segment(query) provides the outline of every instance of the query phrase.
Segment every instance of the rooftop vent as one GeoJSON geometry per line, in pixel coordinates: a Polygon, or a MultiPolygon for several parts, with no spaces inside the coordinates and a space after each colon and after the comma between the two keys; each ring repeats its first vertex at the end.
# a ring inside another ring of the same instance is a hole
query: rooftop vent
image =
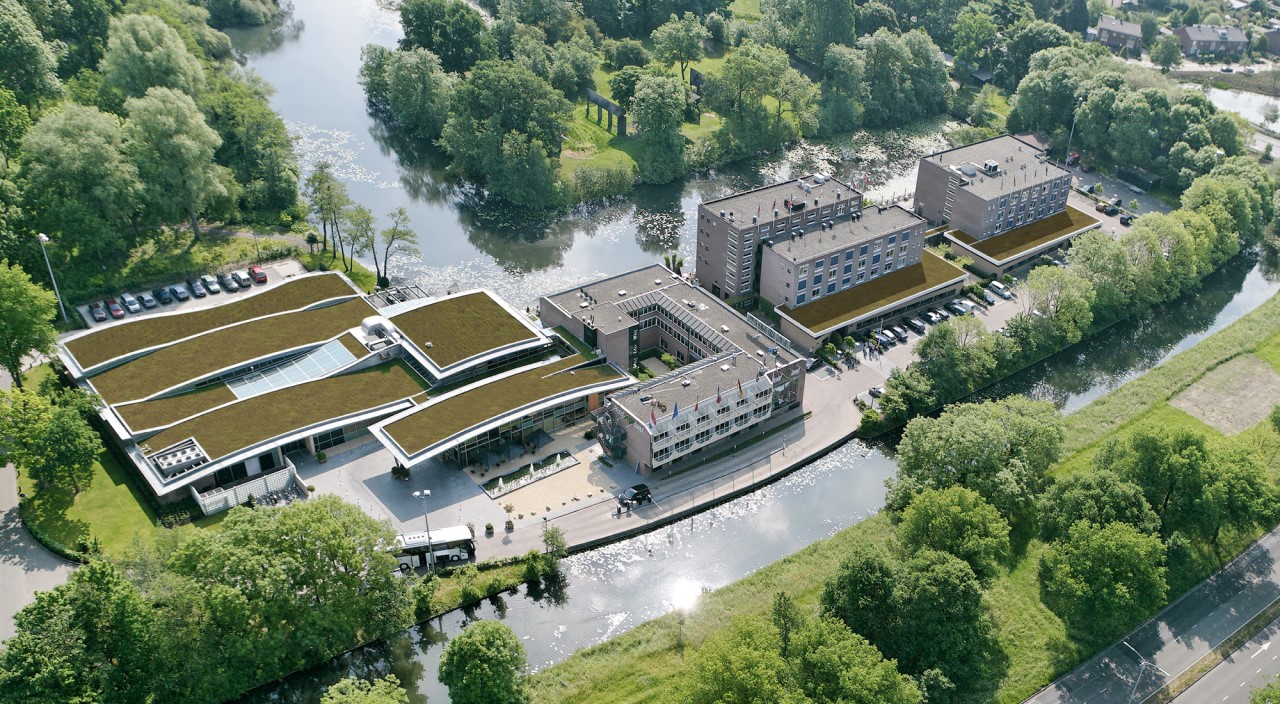
{"type": "Polygon", "coordinates": [[[990,174],[994,174],[998,172],[999,168],[999,162],[989,159],[984,162],[983,166],[986,173],[990,174]]]}
{"type": "Polygon", "coordinates": [[[425,343],[425,349],[429,349],[433,348],[433,344],[430,340],[425,343]]]}
{"type": "Polygon", "coordinates": [[[721,365],[720,369],[725,372],[729,371],[731,367],[730,366],[730,365],[726,363],[721,365]]]}
{"type": "Polygon", "coordinates": [[[722,332],[729,332],[730,328],[726,325],[722,325],[721,328],[722,332]]]}
{"type": "Polygon", "coordinates": [[[689,379],[685,378],[686,379],[682,379],[681,384],[682,387],[687,387],[692,383],[689,379]]]}
{"type": "Polygon", "coordinates": [[[620,290],[618,291],[618,295],[623,297],[627,295],[627,291],[624,289],[625,290],[620,290]]]}
{"type": "Polygon", "coordinates": [[[662,284],[662,280],[660,279],[655,279],[654,282],[655,285],[660,285],[662,284]]]}

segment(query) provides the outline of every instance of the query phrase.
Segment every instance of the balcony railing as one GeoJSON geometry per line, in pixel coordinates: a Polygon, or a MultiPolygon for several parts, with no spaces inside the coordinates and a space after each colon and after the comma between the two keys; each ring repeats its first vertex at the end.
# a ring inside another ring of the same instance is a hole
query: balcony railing
{"type": "Polygon", "coordinates": [[[190,492],[206,516],[218,513],[247,502],[250,496],[260,498],[275,492],[291,488],[297,489],[302,495],[306,494],[295,467],[286,457],[284,467],[263,475],[245,479],[227,487],[217,487],[202,493],[191,487],[190,492]]]}

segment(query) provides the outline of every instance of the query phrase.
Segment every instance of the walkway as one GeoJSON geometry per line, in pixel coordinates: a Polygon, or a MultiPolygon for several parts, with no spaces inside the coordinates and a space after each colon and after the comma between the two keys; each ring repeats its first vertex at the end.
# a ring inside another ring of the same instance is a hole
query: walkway
{"type": "MultiPolygon", "coordinates": [[[[0,471],[0,642],[15,635],[13,617],[20,609],[33,601],[36,592],[49,590],[65,582],[74,564],[54,555],[41,546],[21,524],[18,511],[18,492],[16,471],[12,465],[5,465],[0,471]]],[[[0,369],[0,388],[8,390],[12,384],[12,379],[6,371],[0,369]]]]}

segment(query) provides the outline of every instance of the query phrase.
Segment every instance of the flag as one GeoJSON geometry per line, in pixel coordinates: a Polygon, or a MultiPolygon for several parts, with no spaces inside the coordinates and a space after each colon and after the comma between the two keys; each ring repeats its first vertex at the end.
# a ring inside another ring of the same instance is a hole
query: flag
{"type": "Polygon", "coordinates": [[[738,380],[738,389],[740,394],[740,398],[744,398],[745,396],[742,385],[740,380],[738,380]]]}
{"type": "Polygon", "coordinates": [[[775,197],[771,210],[777,211],[777,200],[775,197]]]}
{"type": "Polygon", "coordinates": [[[869,188],[870,186],[869,176],[868,175],[864,175],[864,186],[869,188]]]}
{"type": "Polygon", "coordinates": [[[762,206],[758,206],[757,211],[757,219],[759,218],[761,211],[762,206]]]}
{"type": "Polygon", "coordinates": [[[678,416],[679,409],[678,408],[678,401],[674,404],[674,408],[672,418],[673,420],[677,418],[678,416]]]}
{"type": "Polygon", "coordinates": [[[699,405],[700,401],[696,400],[695,401],[695,407],[694,411],[696,415],[699,409],[699,405]]]}
{"type": "Polygon", "coordinates": [[[717,387],[717,391],[716,402],[718,404],[722,403],[720,387],[719,388],[719,384],[717,387]]]}
{"type": "Polygon", "coordinates": [[[651,404],[651,420],[649,425],[651,429],[655,426],[656,422],[656,415],[653,407],[651,404]]]}

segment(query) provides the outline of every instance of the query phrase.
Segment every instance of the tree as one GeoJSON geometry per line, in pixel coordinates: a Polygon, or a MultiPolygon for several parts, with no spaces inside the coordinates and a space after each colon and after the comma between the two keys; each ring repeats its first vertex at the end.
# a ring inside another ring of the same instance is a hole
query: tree
{"type": "MultiPolygon", "coordinates": [[[[851,47],[832,45],[826,52],[824,63],[823,80],[821,84],[820,117],[819,123],[823,136],[851,131],[859,125],[867,97],[865,81],[865,63],[861,52],[851,47]]],[[[870,4],[862,8],[864,12],[870,4]]]]}
{"type": "Polygon", "coordinates": [[[988,65],[992,49],[995,44],[999,29],[994,19],[979,6],[967,5],[957,16],[954,30],[956,35],[953,44],[956,51],[956,58],[971,67],[984,67],[988,65]]]}
{"type": "Polygon", "coordinates": [[[673,14],[668,21],[654,30],[651,35],[654,46],[654,53],[657,59],[668,65],[675,63],[680,66],[682,82],[686,77],[686,72],[690,63],[699,59],[703,56],[702,42],[710,38],[710,34],[693,13],[686,12],[682,19],[673,14]]]}
{"type": "Polygon", "coordinates": [[[35,439],[36,445],[28,452],[36,461],[25,467],[29,475],[42,485],[61,484],[69,479],[75,494],[91,481],[93,474],[92,468],[103,449],[102,440],[76,408],[68,407],[56,407],[52,411],[47,424],[35,439]]]}
{"type": "Polygon", "coordinates": [[[803,15],[803,25],[799,34],[807,39],[806,53],[809,60],[818,65],[823,65],[827,48],[833,45],[852,46],[856,40],[855,23],[856,7],[852,0],[824,0],[820,2],[809,2],[803,15]]]}
{"type": "Polygon", "coordinates": [[[895,425],[902,423],[915,416],[932,411],[938,406],[938,392],[933,386],[932,380],[915,365],[909,365],[906,369],[896,368],[892,369],[885,385],[885,393],[879,400],[880,408],[885,420],[895,425]]]}
{"type": "Polygon", "coordinates": [[[915,494],[927,488],[966,487],[977,492],[1012,523],[1026,514],[1043,486],[1045,472],[1058,458],[1063,435],[1061,416],[1051,404],[1014,396],[995,402],[960,404],[949,407],[937,418],[916,418],[907,424],[899,448],[897,477],[891,481],[887,503],[892,509],[903,510],[915,494]]]}
{"type": "Polygon", "coordinates": [[[6,88],[0,87],[0,155],[12,157],[16,155],[25,134],[32,128],[29,111],[19,103],[14,93],[6,88]]]}
{"type": "Polygon", "coordinates": [[[1280,433],[1280,404],[1277,404],[1277,406],[1273,408],[1269,416],[1269,419],[1274,430],[1278,433],[1280,433]]]}
{"type": "Polygon", "coordinates": [[[1069,268],[1092,285],[1095,294],[1093,307],[1094,319],[1103,325],[1127,316],[1135,293],[1134,269],[1119,241],[1100,230],[1092,230],[1078,237],[1067,254],[1069,268]]]}
{"type": "Polygon", "coordinates": [[[1096,470],[1074,474],[1050,486],[1039,500],[1038,521],[1041,536],[1047,541],[1065,540],[1072,525],[1082,521],[1102,526],[1115,522],[1125,523],[1145,534],[1157,534],[1159,530],[1159,519],[1149,505],[1140,487],[1123,479],[1115,472],[1108,470],[1096,470]]]}
{"type": "Polygon", "coordinates": [[[449,688],[450,699],[457,704],[520,704],[527,699],[523,677],[526,661],[525,651],[518,638],[507,625],[496,621],[480,621],[469,626],[458,636],[449,642],[441,656],[439,680],[449,688]]]}
{"type": "Polygon", "coordinates": [[[312,172],[305,180],[303,193],[309,205],[310,211],[319,221],[322,235],[321,251],[328,251],[330,230],[333,229],[335,249],[337,245],[337,233],[339,218],[351,202],[346,186],[334,176],[332,165],[328,162],[323,160],[315,166],[312,172]]]}
{"type": "Polygon", "coordinates": [[[972,102],[969,107],[968,118],[969,123],[975,127],[988,127],[993,117],[993,108],[997,94],[993,85],[987,83],[976,93],[972,102]]]}
{"type": "Polygon", "coordinates": [[[632,110],[632,100],[639,82],[644,78],[653,75],[640,66],[629,65],[622,68],[609,79],[609,86],[614,102],[627,111],[632,110]]]}
{"type": "Polygon", "coordinates": [[[1028,276],[1023,288],[1027,311],[1039,311],[1049,330],[1049,338],[1061,344],[1073,344],[1079,341],[1090,328],[1093,320],[1092,306],[1096,297],[1091,282],[1067,268],[1047,266],[1034,268],[1028,276]]]}
{"type": "Polygon", "coordinates": [[[320,700],[320,704],[409,704],[408,694],[400,685],[395,675],[388,675],[381,679],[370,681],[349,677],[343,679],[328,688],[320,700]]]}
{"type": "Polygon", "coordinates": [[[1010,35],[996,73],[999,84],[1007,90],[1013,91],[1027,74],[1032,56],[1041,51],[1055,47],[1072,44],[1072,37],[1060,27],[1044,20],[1035,20],[1017,26],[1010,35]]]}
{"type": "Polygon", "coordinates": [[[55,72],[56,60],[23,5],[16,0],[0,0],[0,86],[13,92],[22,105],[32,106],[44,99],[56,96],[61,89],[55,72]]]}
{"type": "Polygon", "coordinates": [[[678,252],[671,252],[663,255],[663,260],[666,267],[678,276],[681,275],[685,262],[678,252]]]}
{"type": "MultiPolygon", "coordinates": [[[[365,206],[353,203],[342,210],[341,217],[344,236],[336,242],[340,250],[344,241],[347,246],[347,251],[340,254],[345,269],[349,274],[357,257],[364,254],[373,252],[376,245],[374,219],[372,212],[365,206]]],[[[379,262],[375,259],[376,279],[381,286],[384,278],[379,262]]]]}
{"type": "Polygon", "coordinates": [[[995,343],[994,336],[986,330],[981,321],[971,315],[951,319],[931,328],[916,348],[918,359],[914,366],[929,379],[941,399],[948,400],[959,398],[970,393],[988,382],[996,368],[995,343]]]}
{"type": "Polygon", "coordinates": [[[1177,36],[1171,35],[1165,35],[1156,40],[1150,49],[1150,60],[1161,68],[1162,73],[1168,73],[1173,68],[1181,65],[1183,56],[1181,44],[1177,36]]]}
{"type": "Polygon", "coordinates": [[[837,618],[886,652],[894,645],[897,634],[899,614],[893,601],[894,590],[898,580],[897,569],[881,549],[863,542],[854,543],[851,555],[843,561],[835,574],[826,581],[820,596],[821,612],[837,618]]]}
{"type": "Polygon", "coordinates": [[[895,34],[900,32],[896,12],[886,4],[873,0],[857,7],[857,15],[855,25],[858,35],[868,35],[876,33],[881,27],[895,34]]]}
{"type": "Polygon", "coordinates": [[[894,662],[886,660],[877,648],[842,622],[830,617],[820,617],[808,621],[794,633],[792,645],[784,656],[789,661],[793,691],[798,690],[813,704],[832,704],[861,701],[882,704],[919,704],[922,700],[920,691],[909,678],[899,673],[894,662]]]}
{"type": "Polygon", "coordinates": [[[1042,582],[1052,608],[1078,629],[1099,639],[1108,638],[1123,632],[1164,604],[1167,593],[1164,561],[1164,546],[1158,537],[1143,533],[1125,523],[1113,522],[1103,526],[1081,522],[1072,526],[1065,541],[1050,545],[1041,556],[1042,582]]]}
{"type": "Polygon", "coordinates": [[[605,40],[602,48],[610,65],[616,69],[620,70],[627,67],[642,67],[650,62],[651,56],[649,52],[639,40],[628,38],[617,40],[605,40]]]}
{"type": "Polygon", "coordinates": [[[1008,523],[996,510],[974,491],[961,487],[950,487],[942,490],[928,489],[915,496],[903,514],[898,533],[904,549],[910,554],[925,550],[936,550],[954,555],[967,563],[981,580],[991,580],[998,572],[1000,563],[1007,558],[1010,548],[1008,523]]]}
{"type": "Polygon", "coordinates": [[[212,158],[222,139],[207,125],[192,99],[186,94],[170,88],[150,88],[142,98],[130,98],[124,103],[130,119],[125,124],[126,151],[137,166],[143,189],[147,212],[156,220],[163,223],[179,223],[185,215],[196,238],[200,235],[198,219],[207,207],[227,192],[212,158]]]}
{"type": "Polygon", "coordinates": [[[193,97],[202,91],[205,83],[203,69],[198,59],[190,54],[178,32],[158,17],[150,15],[129,14],[111,20],[106,50],[102,64],[106,85],[121,91],[125,97],[140,98],[154,87],[175,89],[193,97]]]}
{"type": "Polygon", "coordinates": [[[238,206],[251,217],[263,222],[277,222],[283,216],[292,219],[298,205],[299,171],[292,140],[280,116],[272,110],[267,100],[271,88],[257,77],[218,72],[211,75],[199,103],[208,125],[218,133],[223,141],[215,152],[215,162],[229,166],[242,188],[238,206]]]}
{"type": "Polygon", "coordinates": [[[554,190],[555,173],[553,159],[559,154],[571,107],[560,92],[525,67],[509,61],[482,61],[475,66],[469,76],[456,87],[449,117],[439,142],[453,158],[452,170],[481,183],[493,179],[492,190],[517,204],[545,206],[549,204],[544,198],[554,190]]]}
{"type": "Polygon", "coordinates": [[[441,63],[433,53],[423,48],[394,51],[385,63],[386,109],[391,118],[402,131],[425,143],[436,139],[440,134],[448,117],[449,102],[455,83],[454,78],[442,70],[441,63]]]}
{"type": "Polygon", "coordinates": [[[1140,487],[1148,503],[1160,519],[1161,536],[1167,536],[1190,521],[1194,515],[1194,509],[1210,479],[1213,461],[1203,436],[1186,430],[1158,431],[1139,429],[1123,440],[1114,440],[1105,445],[1095,458],[1095,466],[1101,469],[1110,468],[1140,487]]]}
{"type": "Polygon", "coordinates": [[[119,119],[96,109],[69,103],[60,111],[46,114],[24,138],[22,174],[26,182],[26,203],[34,226],[57,237],[57,242],[67,250],[103,263],[118,258],[132,247],[136,239],[133,224],[143,193],[136,166],[126,152],[125,137],[119,119]]]}
{"type": "Polygon", "coordinates": [[[24,359],[34,353],[50,355],[57,340],[57,333],[52,324],[56,309],[56,299],[53,293],[32,281],[29,276],[19,265],[0,259],[0,299],[5,302],[0,308],[0,364],[11,376],[16,388],[23,389],[22,376],[24,359]]]}
{"type": "Polygon", "coordinates": [[[1157,20],[1154,15],[1147,13],[1142,15],[1139,23],[1142,40],[1143,45],[1150,49],[1159,36],[1159,25],[1157,20]]]}
{"type": "Polygon", "coordinates": [[[971,683],[982,675],[978,662],[987,643],[990,626],[983,614],[981,583],[967,564],[958,558],[942,552],[924,550],[903,565],[894,598],[898,606],[900,630],[897,649],[884,649],[887,656],[897,658],[905,671],[917,674],[936,668],[955,683],[971,683]]]}
{"type": "Polygon", "coordinates": [[[869,36],[863,36],[858,42],[858,47],[863,53],[868,98],[865,104],[865,118],[868,125],[878,127],[915,121],[930,115],[940,114],[946,110],[949,81],[940,51],[928,34],[918,29],[899,35],[894,35],[884,28],[869,36]]]}
{"type": "Polygon", "coordinates": [[[726,628],[718,630],[699,646],[685,679],[685,701],[691,704],[719,704],[725,702],[744,704],[768,704],[787,701],[787,665],[781,654],[781,644],[777,630],[768,622],[758,617],[740,616],[731,621],[726,628]]]}
{"type": "Polygon", "coordinates": [[[666,183],[684,174],[684,137],[680,131],[687,102],[687,89],[683,83],[671,77],[650,77],[641,78],[636,87],[632,110],[638,122],[638,133],[642,141],[642,148],[637,160],[640,179],[647,183],[666,183]]]}
{"type": "Polygon", "coordinates": [[[1216,551],[1223,527],[1244,530],[1269,520],[1275,516],[1276,489],[1268,478],[1264,469],[1252,452],[1239,451],[1222,453],[1215,457],[1215,468],[1195,509],[1201,534],[1207,536],[1216,551]]]}
{"type": "Polygon", "coordinates": [[[405,35],[400,42],[401,49],[424,49],[439,57],[440,66],[448,73],[464,73],[481,60],[492,56],[487,29],[482,15],[467,3],[459,0],[407,0],[398,7],[405,35]]]}
{"type": "MultiPolygon", "coordinates": [[[[391,220],[391,226],[381,231],[380,235],[381,243],[381,255],[382,259],[379,276],[385,278],[389,281],[389,260],[394,255],[412,255],[417,254],[417,235],[409,226],[409,217],[407,211],[402,207],[397,207],[388,213],[387,217],[391,220]]],[[[375,245],[374,250],[375,259],[379,255],[375,245]]]]}

